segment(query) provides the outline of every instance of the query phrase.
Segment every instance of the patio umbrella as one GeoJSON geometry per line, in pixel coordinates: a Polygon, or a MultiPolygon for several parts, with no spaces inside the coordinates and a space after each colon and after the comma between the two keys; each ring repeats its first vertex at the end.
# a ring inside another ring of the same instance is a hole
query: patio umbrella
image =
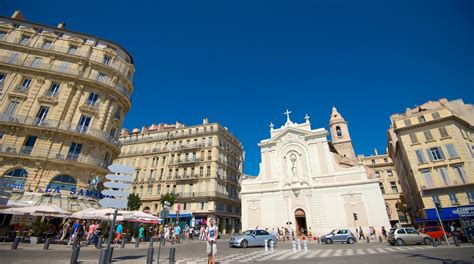
{"type": "Polygon", "coordinates": [[[70,217],[73,218],[78,219],[97,220],[108,220],[104,217],[105,218],[102,218],[94,213],[98,210],[94,208],[89,208],[87,209],[73,213],[70,217]]]}
{"type": "Polygon", "coordinates": [[[163,220],[158,217],[151,214],[146,213],[141,211],[132,211],[132,216],[133,220],[137,220],[152,221],[156,221],[163,220]]]}
{"type": "Polygon", "coordinates": [[[39,206],[33,206],[17,208],[10,208],[2,210],[0,210],[1,215],[2,214],[7,214],[20,215],[29,214],[35,216],[48,216],[65,217],[71,214],[70,212],[60,208],[54,205],[41,205],[39,206]]]}
{"type": "MultiPolygon", "coordinates": [[[[72,218],[85,219],[108,220],[112,220],[114,211],[114,209],[102,209],[88,208],[88,209],[74,213],[75,214],[71,215],[72,218]]],[[[127,211],[119,210],[117,216],[117,221],[126,221],[130,219],[131,219],[132,213],[133,212],[127,211]]]]}

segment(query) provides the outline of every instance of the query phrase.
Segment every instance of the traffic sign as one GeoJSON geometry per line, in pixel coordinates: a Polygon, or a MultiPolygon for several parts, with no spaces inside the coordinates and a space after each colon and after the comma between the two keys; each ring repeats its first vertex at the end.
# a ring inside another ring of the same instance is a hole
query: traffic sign
{"type": "Polygon", "coordinates": [[[106,175],[106,179],[110,180],[109,182],[105,182],[104,186],[109,189],[103,190],[101,193],[106,197],[100,200],[99,204],[104,207],[117,208],[123,209],[128,207],[128,197],[130,193],[130,188],[133,181],[133,176],[134,168],[128,166],[117,164],[113,164],[108,167],[110,171],[115,174],[110,174],[106,175]]]}

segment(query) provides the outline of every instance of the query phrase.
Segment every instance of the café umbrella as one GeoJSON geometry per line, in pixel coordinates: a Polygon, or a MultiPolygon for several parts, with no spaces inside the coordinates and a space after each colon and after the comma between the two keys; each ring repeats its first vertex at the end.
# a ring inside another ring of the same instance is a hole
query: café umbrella
{"type": "Polygon", "coordinates": [[[59,207],[54,205],[40,205],[38,206],[32,206],[17,208],[12,208],[1,210],[0,213],[7,214],[22,215],[27,214],[35,216],[48,216],[65,217],[71,215],[71,212],[70,212],[59,207]]]}

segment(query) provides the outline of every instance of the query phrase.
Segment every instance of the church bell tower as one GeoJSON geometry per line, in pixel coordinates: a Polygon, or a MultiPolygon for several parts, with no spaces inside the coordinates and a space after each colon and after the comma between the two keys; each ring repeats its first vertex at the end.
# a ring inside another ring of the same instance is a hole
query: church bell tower
{"type": "Polygon", "coordinates": [[[332,111],[329,123],[329,127],[331,135],[331,139],[334,146],[338,153],[342,156],[352,159],[356,159],[354,150],[348,128],[348,124],[337,110],[335,106],[332,109],[332,111]]]}

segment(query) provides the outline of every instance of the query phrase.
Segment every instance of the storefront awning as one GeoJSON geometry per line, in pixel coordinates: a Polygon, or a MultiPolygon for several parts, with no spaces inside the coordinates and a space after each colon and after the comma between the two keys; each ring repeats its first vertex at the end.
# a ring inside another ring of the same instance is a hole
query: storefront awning
{"type": "MultiPolygon", "coordinates": [[[[178,217],[181,218],[192,218],[192,214],[179,214],[178,217]]],[[[177,218],[177,215],[175,214],[169,214],[167,218],[177,218]]]]}
{"type": "MultiPolygon", "coordinates": [[[[451,207],[442,208],[439,214],[442,221],[447,221],[456,220],[462,218],[474,218],[474,206],[470,205],[465,206],[451,207]]],[[[426,218],[424,219],[416,219],[416,222],[437,221],[439,221],[438,217],[436,213],[436,209],[432,208],[428,209],[425,209],[426,214],[426,218]]]]}

